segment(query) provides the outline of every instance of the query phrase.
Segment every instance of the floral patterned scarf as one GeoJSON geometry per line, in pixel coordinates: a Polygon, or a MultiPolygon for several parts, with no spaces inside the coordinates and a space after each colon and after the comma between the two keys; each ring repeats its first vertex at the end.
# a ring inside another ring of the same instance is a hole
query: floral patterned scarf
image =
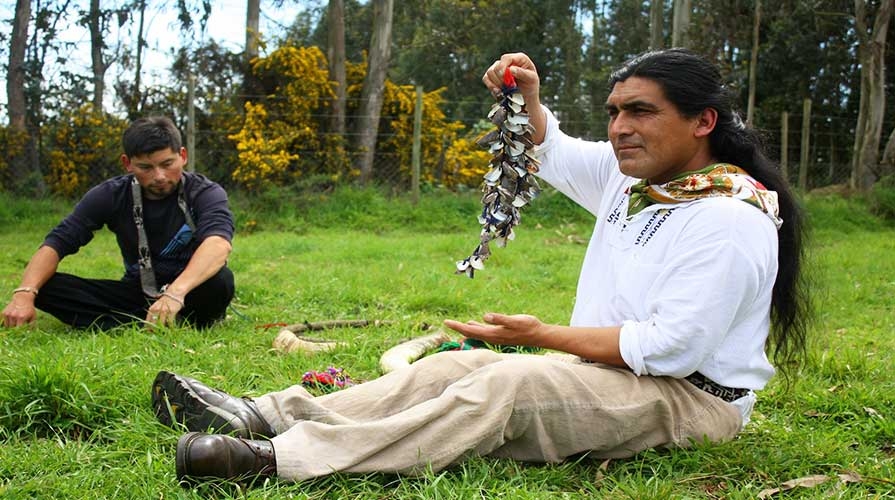
{"type": "Polygon", "coordinates": [[[779,217],[779,207],[776,192],[767,190],[762,184],[750,176],[745,170],[727,163],[717,163],[697,171],[686,172],[663,184],[650,184],[648,180],[643,180],[629,187],[627,191],[629,195],[628,216],[633,216],[652,204],[675,204],[702,198],[724,196],[736,198],[756,207],[768,216],[779,230],[783,222],[779,217]]]}

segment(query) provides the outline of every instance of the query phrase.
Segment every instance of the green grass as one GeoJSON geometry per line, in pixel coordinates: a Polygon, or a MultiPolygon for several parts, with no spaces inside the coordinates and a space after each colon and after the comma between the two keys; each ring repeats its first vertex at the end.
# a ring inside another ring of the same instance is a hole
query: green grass
{"type": "MultiPolygon", "coordinates": [[[[593,225],[589,217],[560,196],[548,192],[527,209],[516,240],[498,250],[474,280],[452,274],[454,261],[467,256],[477,242],[477,194],[425,193],[419,205],[373,191],[343,190],[322,194],[282,191],[251,200],[233,196],[239,231],[230,263],[237,280],[237,296],[227,321],[209,330],[123,328],[103,333],[76,331],[43,314],[35,326],[0,332],[0,498],[468,498],[751,499],[790,480],[819,474],[831,477],[827,483],[777,494],[774,498],[895,498],[895,307],[895,228],[870,216],[862,200],[826,198],[807,200],[814,233],[810,254],[819,313],[812,335],[811,357],[787,392],[778,380],[761,392],[753,421],[735,441],[719,445],[700,444],[689,450],[649,451],[627,460],[600,462],[584,458],[557,465],[537,465],[482,458],[415,479],[382,474],[333,476],[296,484],[275,481],[246,491],[224,483],[191,490],[179,488],[174,478],[174,450],[179,433],[156,422],[149,405],[149,386],[158,369],[185,373],[237,394],[258,395],[298,382],[304,371],[336,365],[360,380],[376,377],[378,356],[397,341],[421,333],[421,325],[438,325],[444,318],[477,319],[484,311],[528,312],[551,322],[566,322],[571,309],[578,269],[593,225]],[[268,324],[353,318],[388,320],[387,326],[327,331],[321,335],[351,344],[329,353],[281,355],[270,350],[278,328],[268,324]],[[837,475],[854,472],[861,481],[841,482],[837,475]]],[[[67,210],[69,204],[55,200],[21,200],[0,194],[0,291],[17,287],[22,268],[47,231],[67,210]]],[[[62,270],[97,277],[118,278],[121,263],[112,236],[102,231],[91,245],[62,262],[62,270]]]]}

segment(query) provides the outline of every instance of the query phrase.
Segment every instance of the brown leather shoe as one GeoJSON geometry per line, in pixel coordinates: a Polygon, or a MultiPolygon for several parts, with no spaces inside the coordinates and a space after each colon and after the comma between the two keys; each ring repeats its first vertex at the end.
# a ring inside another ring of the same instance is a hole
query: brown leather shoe
{"type": "Polygon", "coordinates": [[[258,411],[253,401],[247,398],[238,398],[216,389],[211,388],[194,379],[162,370],[157,376],[152,387],[152,404],[158,420],[166,425],[173,426],[177,423],[183,424],[189,431],[228,434],[246,438],[272,437],[277,434],[258,411]]]}
{"type": "Polygon", "coordinates": [[[182,436],[177,443],[176,456],[176,471],[178,482],[188,483],[203,479],[220,479],[252,482],[256,480],[274,476],[276,472],[276,462],[274,450],[270,440],[252,440],[224,435],[192,432],[182,436]]]}

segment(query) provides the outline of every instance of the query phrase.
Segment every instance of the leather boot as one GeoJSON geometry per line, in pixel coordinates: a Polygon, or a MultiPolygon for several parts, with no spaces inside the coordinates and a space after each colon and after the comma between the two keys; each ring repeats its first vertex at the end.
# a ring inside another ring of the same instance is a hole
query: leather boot
{"type": "Polygon", "coordinates": [[[270,438],[277,435],[270,425],[258,411],[253,401],[247,398],[238,398],[216,389],[211,388],[194,379],[162,370],[157,376],[152,387],[152,403],[155,414],[161,423],[173,427],[177,423],[182,424],[190,431],[229,434],[250,439],[261,437],[270,438]]]}
{"type": "Polygon", "coordinates": [[[252,482],[256,480],[274,476],[276,472],[276,462],[274,450],[271,442],[266,440],[252,440],[224,435],[193,432],[182,435],[177,444],[176,457],[176,471],[178,482],[187,483],[203,479],[220,479],[252,482]]]}

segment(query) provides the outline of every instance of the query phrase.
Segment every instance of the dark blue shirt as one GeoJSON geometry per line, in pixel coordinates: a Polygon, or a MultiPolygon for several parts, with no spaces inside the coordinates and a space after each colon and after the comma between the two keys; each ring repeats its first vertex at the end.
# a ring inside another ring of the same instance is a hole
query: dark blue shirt
{"type": "MultiPolygon", "coordinates": [[[[199,245],[205,238],[215,235],[231,241],[234,233],[233,217],[228,205],[227,194],[221,186],[199,174],[184,172],[182,180],[188,208],[196,226],[195,235],[191,231],[177,202],[177,190],[162,200],[143,199],[143,217],[153,265],[158,284],[165,284],[172,281],[180,274],[199,245]]],[[[139,279],[137,230],[133,217],[133,201],[131,193],[132,175],[124,175],[107,180],[88,191],[66,218],[46,236],[44,244],[54,249],[61,258],[73,254],[92,240],[95,231],[106,225],[115,235],[125,266],[124,279],[139,279]]]]}

